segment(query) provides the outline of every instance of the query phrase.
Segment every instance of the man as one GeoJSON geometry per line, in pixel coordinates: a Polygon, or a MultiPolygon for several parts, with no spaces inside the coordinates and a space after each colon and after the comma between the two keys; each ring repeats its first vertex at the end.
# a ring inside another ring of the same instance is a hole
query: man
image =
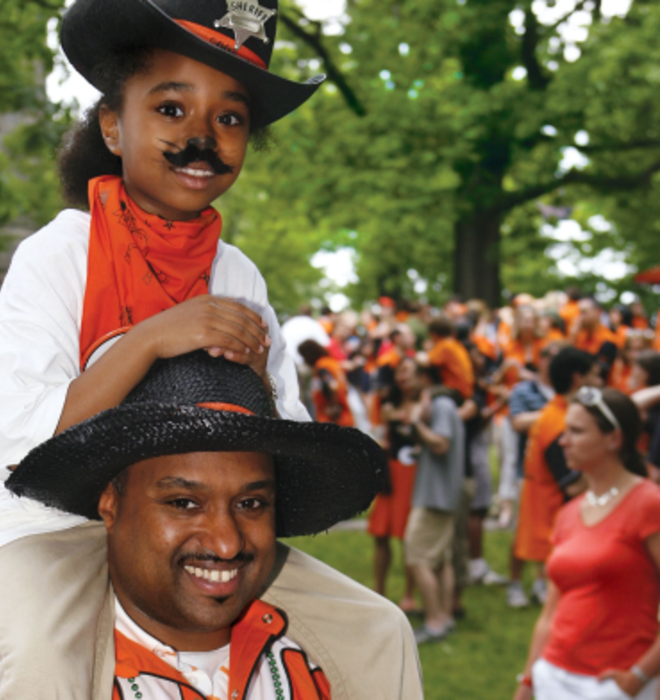
{"type": "MultiPolygon", "coordinates": [[[[552,360],[567,343],[553,342],[542,348],[538,365],[538,379],[519,382],[512,391],[509,400],[510,417],[512,426],[518,435],[518,478],[522,478],[524,462],[529,432],[531,428],[540,416],[545,405],[554,398],[555,393],[550,380],[549,368],[552,360]]],[[[512,546],[511,551],[510,571],[512,583],[507,589],[507,602],[510,607],[526,607],[529,603],[520,583],[524,562],[516,558],[512,546]]]]}
{"type": "Polygon", "coordinates": [[[0,600],[0,697],[68,698],[102,700],[129,698],[246,698],[370,698],[375,687],[379,697],[422,698],[408,631],[398,630],[388,604],[385,627],[379,618],[385,611],[377,597],[304,555],[276,544],[275,537],[318,532],[366,507],[379,486],[383,469],[381,450],[360,432],[330,426],[273,419],[269,396],[258,376],[250,369],[199,352],[158,363],[124,403],[49,440],[26,457],[9,479],[10,490],[72,513],[103,520],[106,536],[93,523],[43,537],[28,537],[0,548],[2,596],[0,600]],[[384,664],[377,673],[389,676],[387,689],[372,672],[382,657],[371,653],[371,634],[389,647],[383,661],[402,670],[397,681],[384,664]],[[85,571],[95,572],[83,581],[71,566],[58,567],[61,551],[72,545],[85,571]],[[394,635],[393,647],[382,635],[394,635]]]}
{"type": "Polygon", "coordinates": [[[433,345],[428,354],[428,361],[436,370],[443,385],[448,388],[458,390],[465,399],[470,398],[474,391],[474,372],[469,355],[463,344],[456,339],[456,324],[450,317],[441,317],[431,322],[428,327],[429,335],[433,345]]]}
{"type": "Polygon", "coordinates": [[[564,322],[565,328],[567,333],[570,333],[580,314],[579,302],[583,297],[582,291],[577,286],[569,286],[565,291],[567,298],[566,302],[559,311],[560,316],[564,322]]]}
{"type": "MultiPolygon", "coordinates": [[[[465,470],[464,457],[465,440],[464,427],[454,401],[446,395],[438,395],[433,399],[427,391],[411,413],[411,421],[422,449],[418,461],[411,510],[404,539],[406,563],[410,566],[424,604],[424,624],[415,634],[418,644],[442,639],[454,629],[452,614],[454,590],[453,571],[451,560],[456,514],[461,502],[465,470]]],[[[428,382],[428,376],[425,370],[418,368],[417,382],[428,382]]]]}
{"type": "Polygon", "coordinates": [[[378,387],[389,389],[393,385],[394,379],[394,372],[403,358],[407,356],[412,356],[415,342],[415,337],[411,328],[406,323],[399,323],[391,332],[389,338],[391,343],[390,347],[379,355],[376,360],[376,364],[378,372],[378,387]]]}
{"type": "Polygon", "coordinates": [[[593,297],[585,297],[579,301],[580,316],[574,325],[571,334],[575,347],[591,354],[597,359],[601,367],[602,380],[607,381],[617,353],[617,347],[622,342],[620,338],[602,323],[603,308],[593,297]]]}
{"type": "MultiPolygon", "coordinates": [[[[530,430],[524,466],[524,478],[520,501],[519,515],[514,548],[514,555],[518,560],[544,563],[551,552],[551,535],[557,513],[566,500],[580,494],[586,486],[580,473],[568,469],[559,440],[565,429],[565,418],[569,403],[573,397],[583,385],[600,385],[599,366],[590,354],[572,347],[562,349],[552,360],[549,369],[549,378],[556,395],[543,409],[530,430]]],[[[539,577],[534,585],[534,595],[541,603],[545,603],[545,579],[539,577]]],[[[514,578],[511,585],[521,587],[518,572],[518,579],[514,578]]]]}

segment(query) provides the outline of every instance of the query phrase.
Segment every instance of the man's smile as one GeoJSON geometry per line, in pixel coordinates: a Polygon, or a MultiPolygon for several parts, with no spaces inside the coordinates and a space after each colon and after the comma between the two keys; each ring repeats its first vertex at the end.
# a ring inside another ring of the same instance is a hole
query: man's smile
{"type": "Polygon", "coordinates": [[[240,569],[236,568],[231,570],[222,570],[203,567],[195,567],[186,565],[184,568],[186,572],[195,577],[213,582],[221,582],[225,583],[230,581],[238,575],[240,569]]]}

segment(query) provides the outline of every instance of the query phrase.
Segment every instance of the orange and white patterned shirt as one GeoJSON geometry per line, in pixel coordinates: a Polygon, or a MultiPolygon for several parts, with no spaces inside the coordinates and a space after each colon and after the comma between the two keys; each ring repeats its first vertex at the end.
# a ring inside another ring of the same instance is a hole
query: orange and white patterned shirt
{"type": "Polygon", "coordinates": [[[116,600],[115,642],[116,658],[114,700],[330,700],[329,684],[322,671],[308,660],[303,650],[295,643],[282,635],[286,628],[286,620],[281,612],[259,601],[255,601],[232,630],[232,643],[220,649],[206,652],[178,652],[154,638],[137,625],[116,600]]]}

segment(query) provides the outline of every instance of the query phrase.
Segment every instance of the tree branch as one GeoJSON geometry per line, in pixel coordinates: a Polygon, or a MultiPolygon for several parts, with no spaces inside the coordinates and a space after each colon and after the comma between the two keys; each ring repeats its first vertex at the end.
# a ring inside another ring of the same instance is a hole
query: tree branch
{"type": "Polygon", "coordinates": [[[30,4],[35,4],[47,10],[54,12],[58,12],[63,6],[63,2],[55,2],[53,5],[45,0],[28,0],[30,4]]]}
{"type": "Polygon", "coordinates": [[[323,45],[321,39],[321,23],[316,23],[317,30],[313,34],[305,30],[293,19],[281,11],[279,17],[288,29],[298,38],[310,47],[321,58],[329,80],[335,84],[343,96],[348,106],[357,116],[362,117],[366,115],[366,110],[323,45]]]}
{"type": "Polygon", "coordinates": [[[601,190],[633,190],[649,183],[653,175],[660,170],[660,159],[641,172],[629,176],[607,177],[585,173],[576,169],[572,169],[563,176],[504,196],[492,209],[496,212],[506,212],[520,205],[568,185],[583,184],[601,190]]]}
{"type": "Polygon", "coordinates": [[[527,78],[529,86],[533,90],[542,90],[546,88],[550,81],[549,79],[543,72],[537,56],[537,50],[539,38],[539,27],[537,18],[531,7],[527,7],[525,11],[525,32],[522,41],[522,60],[527,72],[527,78]]]}
{"type": "MultiPolygon", "coordinates": [[[[557,21],[551,25],[542,25],[547,29],[551,31],[556,30],[559,26],[570,18],[574,13],[583,9],[585,5],[588,0],[580,0],[573,9],[557,21]]],[[[600,8],[600,2],[597,3],[597,8],[600,8]]]]}
{"type": "Polygon", "coordinates": [[[595,6],[593,14],[595,22],[600,22],[602,19],[602,0],[595,0],[595,6]]]}
{"type": "Polygon", "coordinates": [[[660,148],[660,140],[654,139],[642,139],[644,140],[606,144],[598,144],[581,146],[576,145],[572,146],[585,154],[592,153],[618,152],[639,149],[660,148]]]}

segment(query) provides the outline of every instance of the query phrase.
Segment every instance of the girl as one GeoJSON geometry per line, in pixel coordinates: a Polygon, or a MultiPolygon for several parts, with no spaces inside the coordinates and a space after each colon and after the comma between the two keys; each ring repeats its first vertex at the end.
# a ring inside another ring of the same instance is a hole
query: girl
{"type": "MultiPolygon", "coordinates": [[[[256,19],[245,16],[247,4],[217,2],[210,6],[180,0],[166,4],[77,0],[62,19],[62,48],[76,67],[103,95],[62,148],[60,164],[64,192],[70,202],[90,212],[69,209],[19,247],[0,294],[0,469],[12,466],[43,440],[105,409],[118,405],[157,360],[204,348],[211,354],[250,365],[269,387],[281,416],[304,421],[308,416],[299,401],[294,366],[286,354],[275,315],[268,303],[265,282],[255,267],[239,250],[220,241],[221,217],[209,205],[232,186],[240,173],[249,139],[308,99],[320,84],[319,78],[300,86],[267,72],[275,36],[276,0],[263,1],[256,19]]],[[[43,520],[58,528],[63,522],[42,511],[43,520]]],[[[14,508],[32,510],[34,506],[22,502],[14,508]]]]}

